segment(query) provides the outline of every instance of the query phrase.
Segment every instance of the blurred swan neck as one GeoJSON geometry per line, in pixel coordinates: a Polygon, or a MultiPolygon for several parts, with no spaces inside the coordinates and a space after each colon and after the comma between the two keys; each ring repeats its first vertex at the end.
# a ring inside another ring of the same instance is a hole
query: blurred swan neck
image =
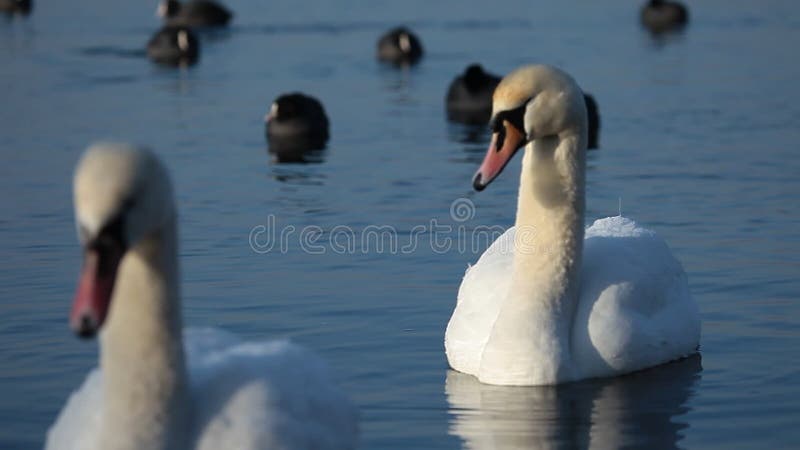
{"type": "Polygon", "coordinates": [[[187,380],[182,341],[181,309],[178,282],[177,244],[175,222],[173,218],[167,225],[145,237],[126,253],[119,268],[108,318],[101,336],[101,364],[104,387],[103,433],[100,448],[113,449],[141,448],[162,449],[185,447],[188,409],[187,380]]]}

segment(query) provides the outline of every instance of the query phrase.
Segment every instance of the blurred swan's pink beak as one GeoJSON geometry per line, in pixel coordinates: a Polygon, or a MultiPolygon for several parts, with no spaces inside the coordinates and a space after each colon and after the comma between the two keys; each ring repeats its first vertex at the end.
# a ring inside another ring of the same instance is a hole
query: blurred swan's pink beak
{"type": "Polygon", "coordinates": [[[110,303],[118,267],[123,254],[121,250],[116,249],[100,252],[96,249],[88,248],[84,256],[84,260],[77,290],[70,315],[70,327],[78,336],[86,338],[93,337],[104,323],[110,303]]]}
{"type": "Polygon", "coordinates": [[[475,190],[480,191],[484,189],[491,181],[499,175],[518,149],[524,145],[524,135],[512,125],[504,122],[505,136],[501,144],[502,148],[497,148],[500,133],[496,132],[492,134],[492,139],[490,143],[485,157],[473,180],[473,186],[475,190]]]}

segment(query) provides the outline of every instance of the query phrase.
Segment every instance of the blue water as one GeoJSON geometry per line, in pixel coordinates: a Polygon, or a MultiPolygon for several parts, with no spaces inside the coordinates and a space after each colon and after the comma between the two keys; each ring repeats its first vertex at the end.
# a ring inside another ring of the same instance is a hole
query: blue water
{"type": "Polygon", "coordinates": [[[231,31],[204,38],[200,64],[188,70],[161,69],[144,60],[141,49],[157,27],[155,3],[39,0],[28,20],[0,20],[0,252],[0,449],[38,448],[60,407],[96,361],[96,344],[76,340],[66,326],[80,262],[71,209],[71,170],[84,147],[99,139],[126,139],[153,147],[171,168],[178,195],[185,317],[187,325],[222,327],[252,340],[288,336],[324,355],[360,409],[363,449],[616,448],[632,445],[666,448],[796,448],[800,443],[800,302],[800,157],[800,70],[795,43],[800,42],[800,15],[794,1],[692,1],[692,25],[681,35],[656,41],[638,27],[636,2],[466,2],[376,1],[313,2],[228,0],[236,15],[231,31]],[[470,182],[488,139],[483,132],[446,124],[442,97],[451,78],[473,60],[500,74],[528,62],[546,62],[564,67],[598,100],[602,117],[601,149],[589,156],[587,220],[624,213],[661,234],[684,265],[703,316],[701,358],[627,377],[549,388],[501,388],[485,386],[447,370],[442,337],[464,269],[484,248],[441,248],[430,233],[433,226],[453,228],[436,235],[457,244],[459,230],[513,223],[519,160],[483,193],[471,192],[470,182]],[[262,119],[274,97],[296,89],[317,96],[324,103],[332,122],[332,138],[320,164],[279,165],[269,162],[262,119]],[[414,27],[428,51],[420,66],[403,72],[379,66],[373,59],[377,35],[400,22],[414,27]],[[370,225],[392,227],[400,245],[417,242],[408,252],[358,244],[352,252],[338,252],[330,233],[345,225],[359,235],[370,225]],[[278,231],[295,226],[284,247],[264,253],[251,248],[250,235],[269,225],[278,231]],[[476,207],[466,216],[451,217],[451,204],[465,198],[476,207]],[[325,231],[310,247],[298,239],[319,229],[325,231]]]}

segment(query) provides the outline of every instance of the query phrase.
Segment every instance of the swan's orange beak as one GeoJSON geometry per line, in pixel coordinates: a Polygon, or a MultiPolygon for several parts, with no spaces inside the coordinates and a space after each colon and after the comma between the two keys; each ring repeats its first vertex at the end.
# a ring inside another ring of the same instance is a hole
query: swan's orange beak
{"type": "Polygon", "coordinates": [[[523,146],[525,142],[524,134],[511,124],[503,120],[503,127],[504,131],[494,132],[488,149],[485,157],[473,180],[473,186],[475,190],[481,191],[494,179],[499,175],[519,148],[523,146]]]}
{"type": "Polygon", "coordinates": [[[122,249],[115,246],[101,248],[89,247],[85,252],[82,270],[77,290],[70,315],[70,326],[77,335],[84,338],[93,337],[104,323],[110,303],[118,267],[124,253],[122,249]]]}

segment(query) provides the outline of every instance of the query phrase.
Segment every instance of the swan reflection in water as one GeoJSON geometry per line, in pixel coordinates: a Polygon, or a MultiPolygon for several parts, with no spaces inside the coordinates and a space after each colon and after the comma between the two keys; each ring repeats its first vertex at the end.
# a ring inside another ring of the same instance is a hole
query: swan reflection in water
{"type": "Polygon", "coordinates": [[[677,418],[690,410],[688,403],[695,390],[702,369],[700,354],[688,358],[621,377],[591,380],[554,386],[520,387],[494,386],[478,382],[476,378],[452,370],[448,370],[445,389],[451,416],[449,432],[461,438],[465,448],[474,450],[587,449],[653,448],[666,449],[677,448],[687,423],[677,418]]]}

